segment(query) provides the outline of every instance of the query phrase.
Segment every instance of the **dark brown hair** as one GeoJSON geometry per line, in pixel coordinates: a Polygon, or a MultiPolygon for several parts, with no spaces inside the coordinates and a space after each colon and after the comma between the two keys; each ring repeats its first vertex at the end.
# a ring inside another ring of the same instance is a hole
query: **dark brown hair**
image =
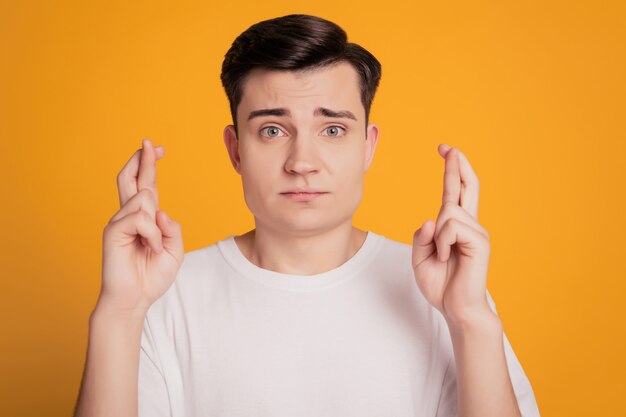
{"type": "Polygon", "coordinates": [[[327,20],[314,16],[302,14],[292,14],[259,22],[251,26],[237,37],[226,54],[222,65],[221,80],[229,100],[231,113],[235,130],[237,129],[236,111],[242,97],[244,80],[248,73],[254,68],[298,71],[318,68],[344,61],[350,63],[359,74],[361,99],[365,112],[365,122],[367,126],[371,105],[381,77],[381,64],[372,54],[357,44],[347,42],[346,32],[336,24],[327,20]]]}

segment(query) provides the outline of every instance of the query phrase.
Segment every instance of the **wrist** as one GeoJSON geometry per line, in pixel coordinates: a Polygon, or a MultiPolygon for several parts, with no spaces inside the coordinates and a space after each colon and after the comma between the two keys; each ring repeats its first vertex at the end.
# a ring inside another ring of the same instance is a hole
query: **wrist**
{"type": "Polygon", "coordinates": [[[461,317],[457,317],[453,319],[449,317],[445,317],[447,324],[452,334],[481,333],[485,333],[502,332],[502,323],[499,317],[488,307],[485,309],[465,314],[461,317]]]}
{"type": "Polygon", "coordinates": [[[107,303],[100,299],[99,299],[95,307],[90,316],[90,322],[100,322],[115,323],[117,322],[131,324],[143,323],[148,310],[144,308],[136,308],[132,309],[120,308],[114,305],[107,303]]]}

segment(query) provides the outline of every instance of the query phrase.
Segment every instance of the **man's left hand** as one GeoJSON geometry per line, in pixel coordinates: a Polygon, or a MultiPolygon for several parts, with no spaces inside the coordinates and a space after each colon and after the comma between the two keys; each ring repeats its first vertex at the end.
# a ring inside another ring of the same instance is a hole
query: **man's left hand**
{"type": "Polygon", "coordinates": [[[422,293],[429,302],[442,313],[449,324],[459,325],[491,315],[495,315],[491,310],[487,301],[486,284],[490,250],[490,239],[488,233],[477,221],[479,194],[479,181],[466,156],[456,148],[441,143],[438,148],[438,152],[445,160],[442,206],[435,222],[428,220],[415,233],[413,239],[412,264],[416,281],[422,293]]]}

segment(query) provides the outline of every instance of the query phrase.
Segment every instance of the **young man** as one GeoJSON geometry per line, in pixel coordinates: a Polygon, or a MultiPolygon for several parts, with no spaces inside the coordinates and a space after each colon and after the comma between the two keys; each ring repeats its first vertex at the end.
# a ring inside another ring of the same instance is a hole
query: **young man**
{"type": "Polygon", "coordinates": [[[456,149],[440,144],[438,152],[446,160],[442,206],[436,221],[427,221],[415,234],[412,247],[351,226],[352,217],[361,200],[364,175],[372,162],[380,129],[367,118],[381,74],[380,64],[367,50],[348,42],[344,31],[329,21],[306,15],[291,15],[254,24],[234,41],[223,62],[222,80],[231,105],[233,124],[224,129],[224,141],[233,166],[242,179],[246,203],[255,217],[255,228],[240,236],[231,236],[212,245],[184,254],[180,225],[159,209],[155,165],[165,151],[146,140],[118,175],[120,207],[104,230],[102,291],[90,319],[89,349],[76,416],[499,416],[539,416],[531,386],[506,337],[486,285],[490,247],[488,233],[477,221],[479,183],[466,157],[456,149]]]}

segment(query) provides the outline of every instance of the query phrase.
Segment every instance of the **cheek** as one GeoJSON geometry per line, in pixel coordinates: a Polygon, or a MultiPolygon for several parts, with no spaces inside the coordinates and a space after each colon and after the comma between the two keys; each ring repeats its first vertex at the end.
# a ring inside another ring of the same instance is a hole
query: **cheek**
{"type": "Polygon", "coordinates": [[[349,189],[361,184],[363,179],[363,159],[364,157],[362,149],[358,148],[335,157],[331,166],[333,166],[333,175],[341,186],[349,189]]]}
{"type": "Polygon", "coordinates": [[[264,155],[261,150],[248,147],[240,150],[241,170],[242,181],[245,191],[251,193],[262,192],[272,186],[275,180],[276,172],[276,164],[271,162],[274,158],[269,155],[264,155]]]}

